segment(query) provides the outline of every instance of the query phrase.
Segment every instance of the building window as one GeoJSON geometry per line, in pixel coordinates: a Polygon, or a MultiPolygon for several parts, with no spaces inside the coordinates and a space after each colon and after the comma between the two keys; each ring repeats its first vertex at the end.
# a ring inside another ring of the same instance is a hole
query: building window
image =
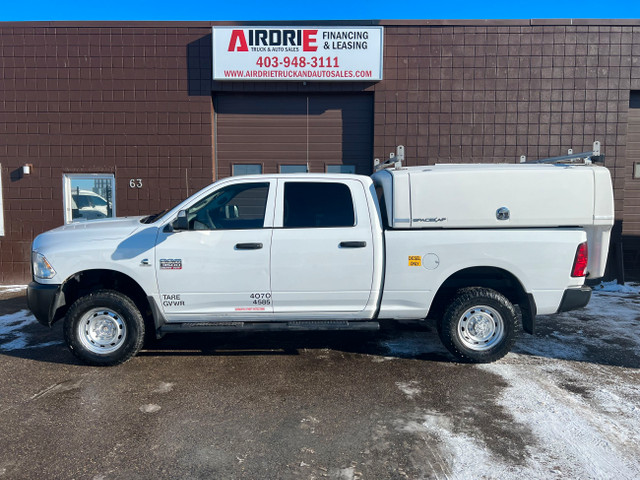
{"type": "Polygon", "coordinates": [[[232,167],[232,176],[262,174],[262,165],[258,164],[234,164],[232,167]]]}
{"type": "Polygon", "coordinates": [[[105,174],[72,174],[64,175],[64,203],[65,223],[95,220],[115,217],[115,180],[113,175],[105,174]]]}
{"type": "Polygon", "coordinates": [[[280,165],[279,169],[280,173],[284,173],[286,174],[293,173],[307,173],[307,166],[305,165],[280,165]]]}
{"type": "Polygon", "coordinates": [[[355,223],[355,218],[352,197],[348,186],[342,183],[286,182],[284,192],[283,227],[288,228],[329,227],[352,227],[355,223]]]}
{"type": "Polygon", "coordinates": [[[355,165],[327,165],[326,168],[326,173],[337,173],[354,174],[356,173],[356,169],[355,165]]]}
{"type": "Polygon", "coordinates": [[[4,236],[5,235],[4,226],[4,208],[3,204],[2,183],[2,166],[0,163],[0,236],[4,236]]]}

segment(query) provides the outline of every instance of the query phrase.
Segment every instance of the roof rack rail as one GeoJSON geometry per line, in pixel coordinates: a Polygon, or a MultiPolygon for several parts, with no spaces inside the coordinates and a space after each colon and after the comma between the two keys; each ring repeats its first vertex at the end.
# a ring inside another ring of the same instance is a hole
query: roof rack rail
{"type": "Polygon", "coordinates": [[[595,141],[593,144],[593,150],[574,154],[572,149],[569,149],[567,155],[548,158],[530,161],[527,161],[525,155],[520,156],[520,163],[530,164],[537,163],[564,164],[585,164],[587,165],[596,162],[604,164],[605,156],[601,152],[601,145],[599,141],[595,141]]]}
{"type": "Polygon", "coordinates": [[[381,163],[379,158],[374,158],[374,171],[376,172],[388,167],[392,165],[396,169],[402,168],[402,163],[405,158],[405,147],[402,145],[397,145],[395,153],[391,152],[389,159],[381,163]]]}

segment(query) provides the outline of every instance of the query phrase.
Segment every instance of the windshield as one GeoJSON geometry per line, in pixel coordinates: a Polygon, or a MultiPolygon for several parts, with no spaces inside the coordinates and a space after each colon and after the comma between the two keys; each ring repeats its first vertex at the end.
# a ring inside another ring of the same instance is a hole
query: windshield
{"type": "MultiPolygon", "coordinates": [[[[175,204],[170,208],[160,211],[142,218],[140,222],[144,224],[149,224],[154,223],[158,221],[164,220],[168,212],[172,211],[178,205],[184,201],[179,201],[181,202],[175,204]]],[[[190,208],[201,208],[219,195],[216,191],[213,196],[206,196],[190,208]]],[[[190,196],[189,198],[193,198],[199,195],[204,189],[190,196]]],[[[209,189],[209,187],[205,187],[205,189],[209,189]]]]}

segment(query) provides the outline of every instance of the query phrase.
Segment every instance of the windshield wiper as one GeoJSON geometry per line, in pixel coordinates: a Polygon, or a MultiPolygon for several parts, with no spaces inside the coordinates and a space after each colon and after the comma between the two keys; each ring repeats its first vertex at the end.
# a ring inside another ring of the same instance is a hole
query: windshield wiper
{"type": "Polygon", "coordinates": [[[141,223],[145,224],[149,224],[152,223],[161,216],[169,210],[170,209],[165,209],[160,212],[148,216],[141,219],[141,223]]]}

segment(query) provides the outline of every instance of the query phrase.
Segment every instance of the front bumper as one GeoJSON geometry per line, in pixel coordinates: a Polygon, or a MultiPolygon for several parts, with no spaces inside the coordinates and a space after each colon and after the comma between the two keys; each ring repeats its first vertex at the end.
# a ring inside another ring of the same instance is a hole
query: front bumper
{"type": "Polygon", "coordinates": [[[558,313],[578,309],[584,307],[589,303],[593,289],[587,286],[581,286],[583,287],[566,289],[563,295],[560,305],[558,309],[558,313]]]}
{"type": "Polygon", "coordinates": [[[32,282],[28,284],[27,293],[27,299],[28,307],[40,323],[46,326],[51,326],[54,312],[53,306],[57,301],[60,285],[52,285],[40,284],[36,282],[32,282]]]}

